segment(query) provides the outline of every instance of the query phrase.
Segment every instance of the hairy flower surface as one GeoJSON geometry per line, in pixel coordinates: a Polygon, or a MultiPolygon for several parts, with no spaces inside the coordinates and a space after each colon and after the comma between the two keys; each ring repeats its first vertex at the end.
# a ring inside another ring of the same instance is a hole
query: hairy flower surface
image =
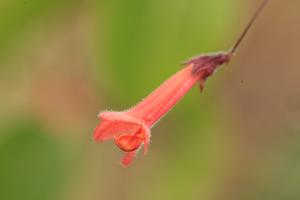
{"type": "Polygon", "coordinates": [[[167,80],[159,87],[139,103],[135,106],[128,110],[120,112],[103,111],[97,116],[102,120],[96,128],[94,132],[94,139],[97,141],[104,141],[110,139],[114,139],[115,143],[120,149],[126,153],[121,162],[126,166],[130,164],[138,150],[144,145],[144,155],[147,152],[150,141],[150,137],[151,135],[150,130],[156,122],[164,116],[199,80],[201,90],[203,90],[205,80],[212,74],[219,65],[229,61],[230,55],[226,53],[220,53],[218,54],[208,55],[196,57],[185,63],[185,67],[167,80]]]}
{"type": "Polygon", "coordinates": [[[147,152],[150,141],[150,128],[171,109],[192,87],[195,83],[199,82],[201,92],[204,88],[204,85],[207,78],[212,75],[219,66],[225,63],[228,63],[237,50],[253,23],[269,0],[263,0],[262,2],[238,39],[231,49],[227,52],[223,52],[195,57],[184,63],[184,68],[168,79],[152,93],[134,107],[128,110],[120,112],[112,112],[108,111],[100,112],[101,113],[97,116],[102,120],[96,128],[94,132],[94,139],[97,141],[104,141],[109,139],[113,139],[119,148],[126,153],[121,162],[124,166],[128,166],[132,161],[137,151],[144,145],[144,155],[147,152]]]}

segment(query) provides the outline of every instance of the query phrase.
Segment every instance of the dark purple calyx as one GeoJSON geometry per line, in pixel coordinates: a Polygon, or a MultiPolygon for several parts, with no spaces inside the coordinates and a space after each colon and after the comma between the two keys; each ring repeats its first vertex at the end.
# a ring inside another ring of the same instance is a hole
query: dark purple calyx
{"type": "Polygon", "coordinates": [[[192,64],[193,64],[193,68],[192,73],[194,75],[200,75],[203,80],[204,78],[204,80],[211,75],[212,75],[215,70],[221,65],[225,63],[228,63],[231,57],[231,54],[230,54],[226,52],[223,53],[209,54],[197,56],[197,57],[192,58],[183,64],[187,65],[192,64]]]}

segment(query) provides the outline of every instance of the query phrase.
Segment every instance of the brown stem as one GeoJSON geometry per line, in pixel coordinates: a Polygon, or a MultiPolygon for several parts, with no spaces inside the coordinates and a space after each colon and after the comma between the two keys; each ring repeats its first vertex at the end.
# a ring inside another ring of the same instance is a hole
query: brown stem
{"type": "Polygon", "coordinates": [[[230,55],[231,54],[233,55],[236,51],[241,43],[245,37],[249,30],[250,29],[257,18],[258,16],[261,12],[265,6],[268,2],[270,0],[264,0],[258,8],[251,19],[250,20],[249,22],[242,33],[233,47],[230,51],[230,55]]]}

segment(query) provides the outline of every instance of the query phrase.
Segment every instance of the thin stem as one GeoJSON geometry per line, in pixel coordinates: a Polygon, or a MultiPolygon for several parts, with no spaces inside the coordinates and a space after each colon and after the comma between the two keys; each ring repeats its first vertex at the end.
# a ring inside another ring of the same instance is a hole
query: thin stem
{"type": "Polygon", "coordinates": [[[257,18],[258,16],[261,12],[265,6],[268,2],[270,0],[264,0],[258,8],[256,12],[255,12],[253,16],[250,20],[246,27],[242,33],[233,47],[230,52],[230,54],[234,54],[245,37],[249,30],[250,29],[257,18]]]}

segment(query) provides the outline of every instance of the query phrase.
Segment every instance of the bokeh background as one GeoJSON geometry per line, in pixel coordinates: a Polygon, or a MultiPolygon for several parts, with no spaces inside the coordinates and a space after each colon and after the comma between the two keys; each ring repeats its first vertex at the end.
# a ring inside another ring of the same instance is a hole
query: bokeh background
{"type": "Polygon", "coordinates": [[[118,165],[122,154],[112,142],[94,143],[91,133],[98,122],[97,112],[104,109],[123,110],[133,105],[181,67],[179,63],[197,54],[229,49],[256,8],[260,1],[254,0],[88,0],[0,0],[0,7],[0,200],[80,200],[84,199],[97,200],[178,200],[184,199],[229,200],[268,200],[300,200],[300,61],[299,56],[300,36],[300,0],[272,0],[261,15],[232,62],[210,78],[202,95],[196,87],[153,129],[151,150],[147,156],[140,155],[128,169],[118,165]]]}

